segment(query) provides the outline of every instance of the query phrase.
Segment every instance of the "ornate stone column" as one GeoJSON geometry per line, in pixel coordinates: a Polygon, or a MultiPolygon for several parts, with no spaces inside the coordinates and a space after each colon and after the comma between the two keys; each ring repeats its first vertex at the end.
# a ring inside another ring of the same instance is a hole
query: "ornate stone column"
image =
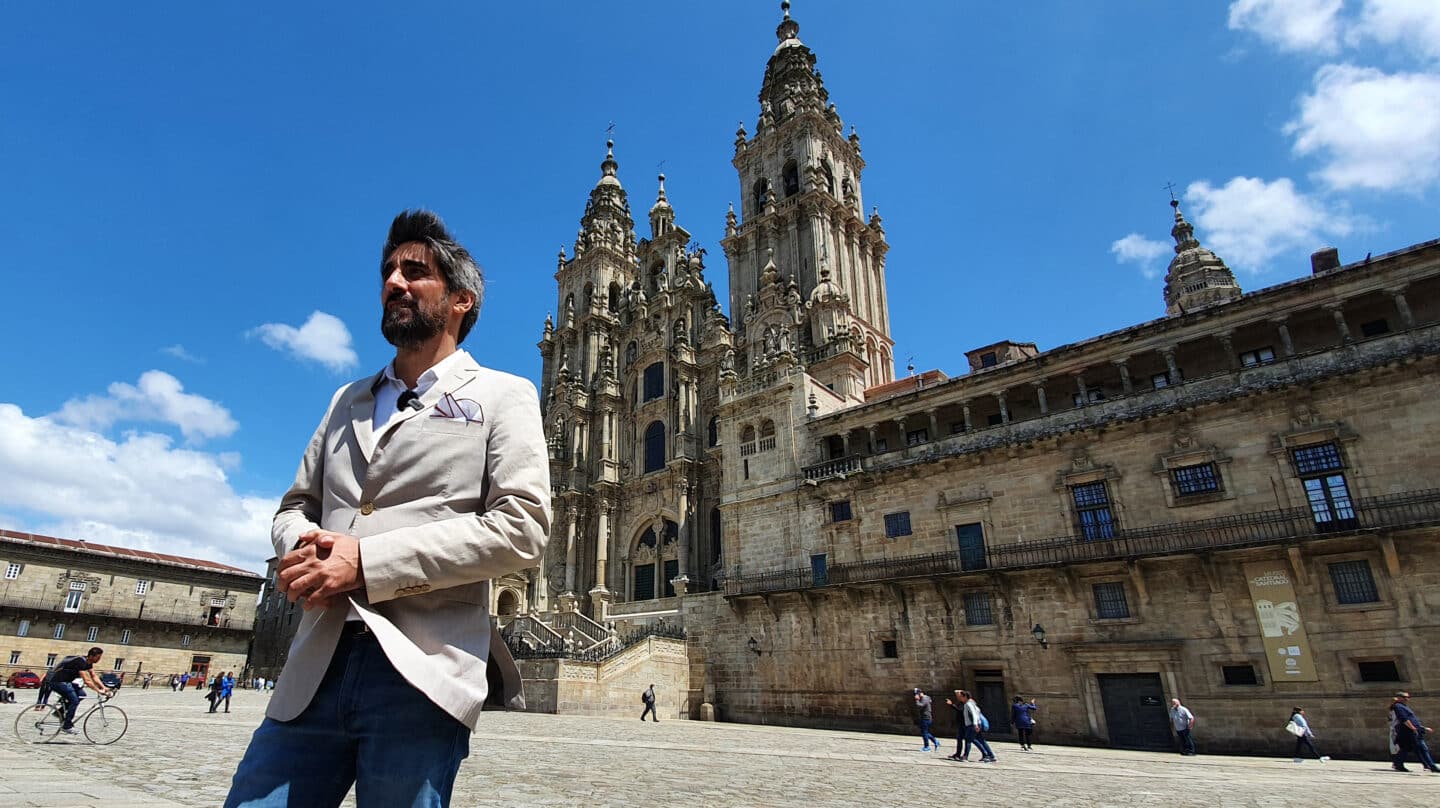
{"type": "Polygon", "coordinates": [[[1282,350],[1285,357],[1289,357],[1294,355],[1294,349],[1291,335],[1288,329],[1288,319],[1282,317],[1271,321],[1276,327],[1281,343],[1282,350]]]}
{"type": "Polygon", "coordinates": [[[608,550],[612,539],[610,527],[614,502],[602,496],[596,500],[597,527],[596,532],[595,586],[589,592],[597,621],[603,622],[608,616],[608,606],[613,600],[613,594],[608,587],[608,550]]]}
{"type": "Polygon", "coordinates": [[[1119,374],[1121,380],[1122,392],[1127,395],[1133,392],[1133,386],[1126,359],[1113,360],[1113,362],[1119,374]]]}
{"type": "Polygon", "coordinates": [[[1170,346],[1161,349],[1167,366],[1167,370],[1169,378],[1169,384],[1173,385],[1181,383],[1180,371],[1176,363],[1175,356],[1176,346],[1170,346]]]}
{"type": "MultiPolygon", "coordinates": [[[[681,585],[689,582],[689,548],[693,523],[691,518],[692,496],[692,485],[689,480],[682,478],[677,483],[677,515],[680,521],[677,530],[678,549],[677,554],[679,573],[674,581],[677,593],[681,592],[681,585]]],[[[657,561],[658,568],[663,574],[663,561],[657,561]]]]}
{"type": "Polygon", "coordinates": [[[1234,349],[1233,338],[1233,331],[1225,331],[1216,335],[1227,358],[1227,365],[1230,369],[1235,370],[1240,368],[1240,363],[1238,355],[1234,349]]]}
{"type": "Polygon", "coordinates": [[[576,541],[578,524],[583,517],[582,511],[577,507],[571,510],[566,529],[565,586],[564,590],[559,597],[559,610],[563,612],[575,611],[577,597],[575,591],[576,569],[576,541]]]}
{"type": "Polygon", "coordinates": [[[1327,304],[1324,308],[1330,312],[1335,323],[1340,340],[1342,344],[1347,344],[1353,341],[1353,337],[1346,321],[1342,303],[1333,303],[1327,304]]]}
{"type": "Polygon", "coordinates": [[[1031,383],[1034,390],[1039,409],[1042,415],[1048,414],[1049,410],[1046,394],[1044,387],[1044,380],[1039,381],[1035,381],[1031,383]]]}
{"type": "Polygon", "coordinates": [[[848,457],[851,455],[850,436],[850,431],[848,430],[841,434],[842,444],[842,457],[848,457]]]}
{"type": "Polygon", "coordinates": [[[1403,327],[1407,329],[1413,328],[1415,324],[1413,316],[1407,300],[1405,296],[1405,287],[1388,290],[1391,295],[1403,327]]]}
{"type": "Polygon", "coordinates": [[[962,408],[964,428],[965,432],[973,431],[972,416],[970,402],[967,400],[962,402],[962,408]]]}
{"type": "Polygon", "coordinates": [[[1073,373],[1075,378],[1080,407],[1087,406],[1089,402],[1087,385],[1084,378],[1083,371],[1073,373]]]}

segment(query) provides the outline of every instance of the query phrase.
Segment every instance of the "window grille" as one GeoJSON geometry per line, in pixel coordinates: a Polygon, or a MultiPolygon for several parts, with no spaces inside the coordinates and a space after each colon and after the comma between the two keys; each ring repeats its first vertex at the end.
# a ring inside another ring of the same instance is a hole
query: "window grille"
{"type": "Polygon", "coordinates": [[[1093,590],[1097,617],[1101,619],[1114,619],[1131,617],[1123,583],[1117,582],[1093,584],[1093,590]]]}
{"type": "Polygon", "coordinates": [[[1328,568],[1338,604],[1353,604],[1372,603],[1380,601],[1378,590],[1368,560],[1356,560],[1328,564],[1328,568]]]}

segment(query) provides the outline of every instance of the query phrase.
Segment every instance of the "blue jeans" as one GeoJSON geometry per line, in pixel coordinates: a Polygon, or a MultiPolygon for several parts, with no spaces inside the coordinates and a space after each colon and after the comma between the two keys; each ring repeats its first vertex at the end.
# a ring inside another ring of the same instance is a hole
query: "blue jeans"
{"type": "Polygon", "coordinates": [[[964,729],[964,750],[962,757],[969,757],[972,744],[979,749],[983,758],[994,758],[993,752],[984,738],[982,732],[976,730],[973,725],[967,725],[964,729]]]}
{"type": "Polygon", "coordinates": [[[924,745],[928,746],[933,745],[937,750],[940,746],[935,736],[931,733],[932,719],[925,719],[921,718],[919,722],[920,731],[924,745]]]}
{"type": "Polygon", "coordinates": [[[73,729],[75,715],[81,698],[72,682],[57,682],[52,684],[51,689],[62,697],[65,703],[64,729],[73,729]]]}
{"type": "Polygon", "coordinates": [[[225,808],[316,808],[339,805],[354,783],[358,808],[442,808],[449,804],[456,772],[469,751],[470,729],[434,704],[395,670],[372,634],[342,636],[325,675],[308,707],[295,720],[284,722],[266,718],[258,728],[234,776],[225,808]]]}
{"type": "Polygon", "coordinates": [[[1425,769],[1434,771],[1438,768],[1425,739],[1416,737],[1413,733],[1407,733],[1401,737],[1397,737],[1398,753],[1392,756],[1392,763],[1397,768],[1403,766],[1413,754],[1425,769]]]}

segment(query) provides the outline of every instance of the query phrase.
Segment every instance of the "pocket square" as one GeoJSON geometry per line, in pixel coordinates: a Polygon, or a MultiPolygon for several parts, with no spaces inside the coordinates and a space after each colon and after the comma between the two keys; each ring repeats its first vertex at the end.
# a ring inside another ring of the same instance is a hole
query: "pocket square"
{"type": "Polygon", "coordinates": [[[434,407],[430,417],[461,422],[468,424],[483,424],[483,410],[477,401],[464,398],[456,398],[447,392],[434,407]]]}

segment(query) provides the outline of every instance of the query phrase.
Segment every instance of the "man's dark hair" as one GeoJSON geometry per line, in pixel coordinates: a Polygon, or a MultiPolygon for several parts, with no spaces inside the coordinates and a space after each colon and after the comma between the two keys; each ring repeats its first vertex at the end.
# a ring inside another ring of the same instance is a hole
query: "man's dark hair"
{"type": "Polygon", "coordinates": [[[87,656],[103,655],[104,652],[102,648],[98,647],[91,647],[87,653],[87,656]]]}
{"type": "Polygon", "coordinates": [[[439,216],[428,210],[416,209],[401,212],[392,222],[382,253],[382,280],[385,273],[385,264],[396,249],[405,243],[418,242],[428,246],[440,270],[448,292],[463,290],[472,292],[475,297],[474,305],[461,321],[457,342],[463,342],[477,321],[483,298],[484,283],[482,270],[469,252],[455,240],[439,216]]]}

